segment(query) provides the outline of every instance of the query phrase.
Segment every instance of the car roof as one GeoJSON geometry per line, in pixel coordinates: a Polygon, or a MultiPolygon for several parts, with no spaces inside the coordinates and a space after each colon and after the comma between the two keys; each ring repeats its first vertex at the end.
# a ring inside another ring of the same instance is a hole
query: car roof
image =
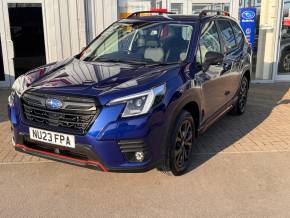
{"type": "Polygon", "coordinates": [[[164,15],[157,15],[151,16],[153,15],[147,16],[137,16],[129,17],[122,20],[132,20],[145,21],[152,22],[171,21],[190,22],[204,22],[208,20],[216,18],[221,18],[230,19],[232,18],[228,16],[214,15],[209,16],[207,15],[200,18],[199,16],[193,15],[177,15],[168,14],[164,15]]]}

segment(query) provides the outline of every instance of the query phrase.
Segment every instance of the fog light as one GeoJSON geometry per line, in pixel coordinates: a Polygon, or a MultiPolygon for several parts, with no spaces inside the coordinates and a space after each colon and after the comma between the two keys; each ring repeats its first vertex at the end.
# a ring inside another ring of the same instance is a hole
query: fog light
{"type": "Polygon", "coordinates": [[[135,156],[136,160],[142,162],[144,159],[144,152],[135,152],[135,156]]]}

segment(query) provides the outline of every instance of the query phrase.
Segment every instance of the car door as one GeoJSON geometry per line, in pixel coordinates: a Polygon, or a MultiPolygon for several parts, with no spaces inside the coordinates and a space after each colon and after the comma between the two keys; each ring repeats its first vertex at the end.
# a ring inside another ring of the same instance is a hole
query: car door
{"type": "MultiPolygon", "coordinates": [[[[209,118],[223,106],[224,102],[224,95],[223,90],[224,92],[223,82],[221,79],[220,75],[223,70],[223,65],[221,63],[216,65],[212,65],[205,71],[201,69],[195,76],[195,80],[200,84],[202,92],[202,97],[205,115],[205,119],[209,118]]],[[[205,56],[208,51],[222,52],[221,47],[220,38],[219,40],[218,30],[215,21],[209,21],[203,25],[200,36],[197,54],[196,57],[196,61],[201,67],[204,62],[205,56]]]]}
{"type": "Polygon", "coordinates": [[[222,81],[222,85],[224,88],[223,92],[224,94],[224,103],[231,101],[235,97],[240,85],[241,67],[241,63],[243,56],[243,47],[241,44],[241,40],[239,37],[239,44],[237,41],[238,39],[234,33],[234,30],[231,24],[231,20],[227,19],[221,19],[217,20],[217,24],[219,31],[224,57],[223,70],[220,76],[222,81]]]}

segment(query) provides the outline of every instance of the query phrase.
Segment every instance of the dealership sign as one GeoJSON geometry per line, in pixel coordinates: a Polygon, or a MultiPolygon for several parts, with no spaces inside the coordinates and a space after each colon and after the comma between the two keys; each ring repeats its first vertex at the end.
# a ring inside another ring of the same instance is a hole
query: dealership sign
{"type": "Polygon", "coordinates": [[[256,21],[256,8],[241,8],[240,11],[240,24],[247,38],[248,42],[252,45],[254,44],[255,39],[256,21]]]}

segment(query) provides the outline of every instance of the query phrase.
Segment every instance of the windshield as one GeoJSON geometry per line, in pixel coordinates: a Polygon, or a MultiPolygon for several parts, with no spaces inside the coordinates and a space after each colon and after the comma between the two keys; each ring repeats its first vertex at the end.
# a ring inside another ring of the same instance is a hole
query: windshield
{"type": "Polygon", "coordinates": [[[183,62],[187,56],[187,54],[193,29],[193,26],[188,24],[164,23],[140,22],[127,23],[119,22],[114,24],[109,28],[96,40],[86,49],[82,53],[80,56],[80,60],[87,61],[120,62],[140,64],[169,64],[183,62]]]}

